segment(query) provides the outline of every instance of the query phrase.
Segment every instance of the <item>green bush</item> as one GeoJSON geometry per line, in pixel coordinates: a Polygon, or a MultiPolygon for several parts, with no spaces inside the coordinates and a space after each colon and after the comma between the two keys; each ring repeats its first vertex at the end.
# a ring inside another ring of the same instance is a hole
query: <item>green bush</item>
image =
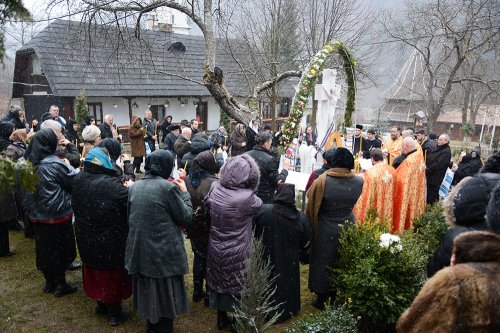
{"type": "Polygon", "coordinates": [[[337,291],[337,302],[349,304],[352,314],[359,318],[359,326],[362,331],[373,332],[389,332],[394,331],[395,324],[402,313],[411,303],[425,280],[425,270],[426,256],[419,244],[419,240],[413,232],[406,232],[402,234],[399,242],[392,242],[387,247],[381,246],[380,236],[392,237],[386,233],[391,229],[387,224],[383,224],[372,211],[363,223],[352,226],[343,230],[340,237],[339,260],[333,276],[337,291]]]}
{"type": "Polygon", "coordinates": [[[420,241],[420,245],[428,258],[432,255],[440,243],[447,231],[448,226],[445,222],[442,205],[438,203],[433,205],[428,205],[423,215],[413,221],[413,229],[417,237],[420,241]]]}
{"type": "Polygon", "coordinates": [[[350,312],[347,305],[339,305],[341,306],[331,307],[327,306],[324,311],[308,315],[302,319],[294,323],[292,327],[286,329],[286,333],[357,333],[357,321],[353,315],[350,312]]]}

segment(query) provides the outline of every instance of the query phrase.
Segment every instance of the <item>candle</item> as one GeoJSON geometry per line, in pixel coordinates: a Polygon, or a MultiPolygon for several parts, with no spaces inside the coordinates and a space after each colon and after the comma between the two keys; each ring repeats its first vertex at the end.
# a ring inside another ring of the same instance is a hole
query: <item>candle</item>
{"type": "Polygon", "coordinates": [[[184,169],[185,172],[187,167],[188,162],[187,159],[185,165],[183,169],[184,169]]]}

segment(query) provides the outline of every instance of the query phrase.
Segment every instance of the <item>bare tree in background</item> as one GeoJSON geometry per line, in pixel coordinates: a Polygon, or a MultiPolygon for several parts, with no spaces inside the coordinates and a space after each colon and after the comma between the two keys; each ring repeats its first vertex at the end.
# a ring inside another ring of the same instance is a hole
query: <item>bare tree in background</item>
{"type": "MultiPolygon", "coordinates": [[[[226,24],[222,25],[226,42],[230,52],[238,63],[251,63],[252,73],[248,73],[247,78],[250,87],[254,86],[254,91],[249,92],[256,97],[261,90],[259,82],[264,82],[273,77],[277,77],[281,73],[287,73],[288,77],[300,75],[298,58],[302,51],[302,41],[299,37],[300,11],[297,0],[247,0],[238,2],[233,16],[226,20],[226,24]],[[232,47],[232,42],[230,36],[234,36],[238,43],[244,44],[243,49],[248,51],[244,54],[235,51],[236,47],[232,47]]],[[[264,91],[270,103],[273,129],[275,126],[277,98],[280,87],[280,81],[264,91]]]]}
{"type": "MultiPolygon", "coordinates": [[[[135,25],[136,37],[140,38],[142,24],[146,15],[158,8],[165,7],[175,9],[187,15],[202,32],[205,43],[205,60],[203,78],[203,84],[218,103],[222,110],[230,116],[240,122],[247,123],[256,116],[258,112],[253,103],[249,103],[250,107],[239,103],[226,88],[219,75],[214,72],[216,65],[216,53],[218,40],[217,26],[223,23],[224,14],[228,10],[225,8],[236,0],[186,0],[176,1],[148,0],[136,1],[124,0],[120,1],[106,0],[72,0],[70,6],[70,12],[79,13],[83,16],[82,20],[87,24],[96,24],[112,26],[118,30],[118,39],[123,38],[121,32],[132,24],[135,25]]],[[[289,77],[301,75],[299,71],[288,71],[283,73],[277,73],[260,83],[255,85],[253,91],[249,94],[250,100],[257,100],[257,96],[264,91],[271,88],[276,84],[289,77]]],[[[54,8],[69,3],[65,0],[52,0],[50,7],[54,8]]]]}
{"type": "Polygon", "coordinates": [[[424,65],[422,69],[424,78],[425,92],[422,96],[426,106],[428,122],[428,128],[432,131],[435,127],[438,116],[442,113],[453,85],[468,81],[478,81],[476,77],[461,76],[460,70],[466,61],[472,57],[476,51],[498,42],[499,32],[498,24],[499,20],[498,2],[494,0],[428,0],[420,2],[407,2],[403,15],[396,16],[390,13],[386,13],[381,23],[387,35],[391,38],[400,42],[403,47],[417,50],[423,58],[424,65]]]}
{"type": "MultiPolygon", "coordinates": [[[[367,64],[366,57],[361,49],[357,47],[367,35],[374,21],[375,16],[371,10],[370,2],[361,0],[306,0],[302,2],[302,17],[301,32],[304,42],[307,58],[310,59],[326,44],[337,39],[341,40],[351,47],[356,50],[357,59],[361,66],[357,68],[363,70],[363,63],[367,64]]],[[[316,124],[316,115],[318,104],[313,95],[313,109],[311,115],[310,125],[314,128],[316,124]]]]}

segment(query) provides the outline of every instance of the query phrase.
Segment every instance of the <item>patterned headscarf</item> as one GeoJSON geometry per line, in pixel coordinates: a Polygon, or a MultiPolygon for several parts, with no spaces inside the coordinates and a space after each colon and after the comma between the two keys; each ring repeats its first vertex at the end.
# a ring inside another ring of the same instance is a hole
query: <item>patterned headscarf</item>
{"type": "Polygon", "coordinates": [[[87,152],[87,153],[85,157],[85,162],[88,162],[97,165],[102,166],[107,169],[112,169],[112,165],[110,157],[100,148],[94,148],[87,152]]]}

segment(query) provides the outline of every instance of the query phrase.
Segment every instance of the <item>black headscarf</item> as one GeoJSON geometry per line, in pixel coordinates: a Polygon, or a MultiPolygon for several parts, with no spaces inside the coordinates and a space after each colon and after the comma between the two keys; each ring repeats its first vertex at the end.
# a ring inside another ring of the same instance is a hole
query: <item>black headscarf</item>
{"type": "Polygon", "coordinates": [[[120,157],[121,153],[121,146],[120,142],[116,139],[111,138],[107,138],[103,140],[96,146],[106,148],[109,153],[110,156],[113,163],[115,163],[118,158],[120,157]]]}
{"type": "Polygon", "coordinates": [[[145,178],[149,178],[148,176],[152,175],[159,176],[165,179],[168,179],[172,171],[174,164],[175,157],[173,153],[169,151],[165,150],[157,150],[147,156],[146,159],[145,166],[146,174],[145,178]]]}
{"type": "Polygon", "coordinates": [[[0,152],[4,151],[12,142],[9,139],[13,132],[15,128],[15,125],[11,122],[0,122],[0,152]]]}
{"type": "Polygon", "coordinates": [[[273,210],[273,214],[277,219],[278,223],[282,223],[284,224],[292,222],[296,223],[299,217],[299,213],[296,208],[295,201],[295,185],[293,184],[283,183],[285,184],[278,184],[276,194],[273,201],[274,203],[272,210],[273,210]]]}
{"type": "Polygon", "coordinates": [[[354,169],[354,158],[350,151],[348,149],[341,147],[337,148],[336,148],[335,152],[331,155],[327,155],[325,159],[326,159],[328,164],[333,168],[339,168],[354,169]]]}
{"type": "Polygon", "coordinates": [[[39,164],[42,160],[48,156],[53,155],[56,151],[58,143],[58,137],[52,129],[42,129],[35,134],[26,152],[26,155],[30,162],[35,165],[39,164]]]}
{"type": "Polygon", "coordinates": [[[94,119],[94,116],[91,115],[87,115],[84,120],[84,121],[86,125],[90,125],[92,120],[94,119]]]}
{"type": "Polygon", "coordinates": [[[215,160],[214,156],[211,151],[207,150],[209,151],[204,151],[198,154],[193,160],[193,164],[190,171],[191,184],[195,187],[199,185],[205,176],[214,175],[219,171],[219,169],[215,160]]]}

